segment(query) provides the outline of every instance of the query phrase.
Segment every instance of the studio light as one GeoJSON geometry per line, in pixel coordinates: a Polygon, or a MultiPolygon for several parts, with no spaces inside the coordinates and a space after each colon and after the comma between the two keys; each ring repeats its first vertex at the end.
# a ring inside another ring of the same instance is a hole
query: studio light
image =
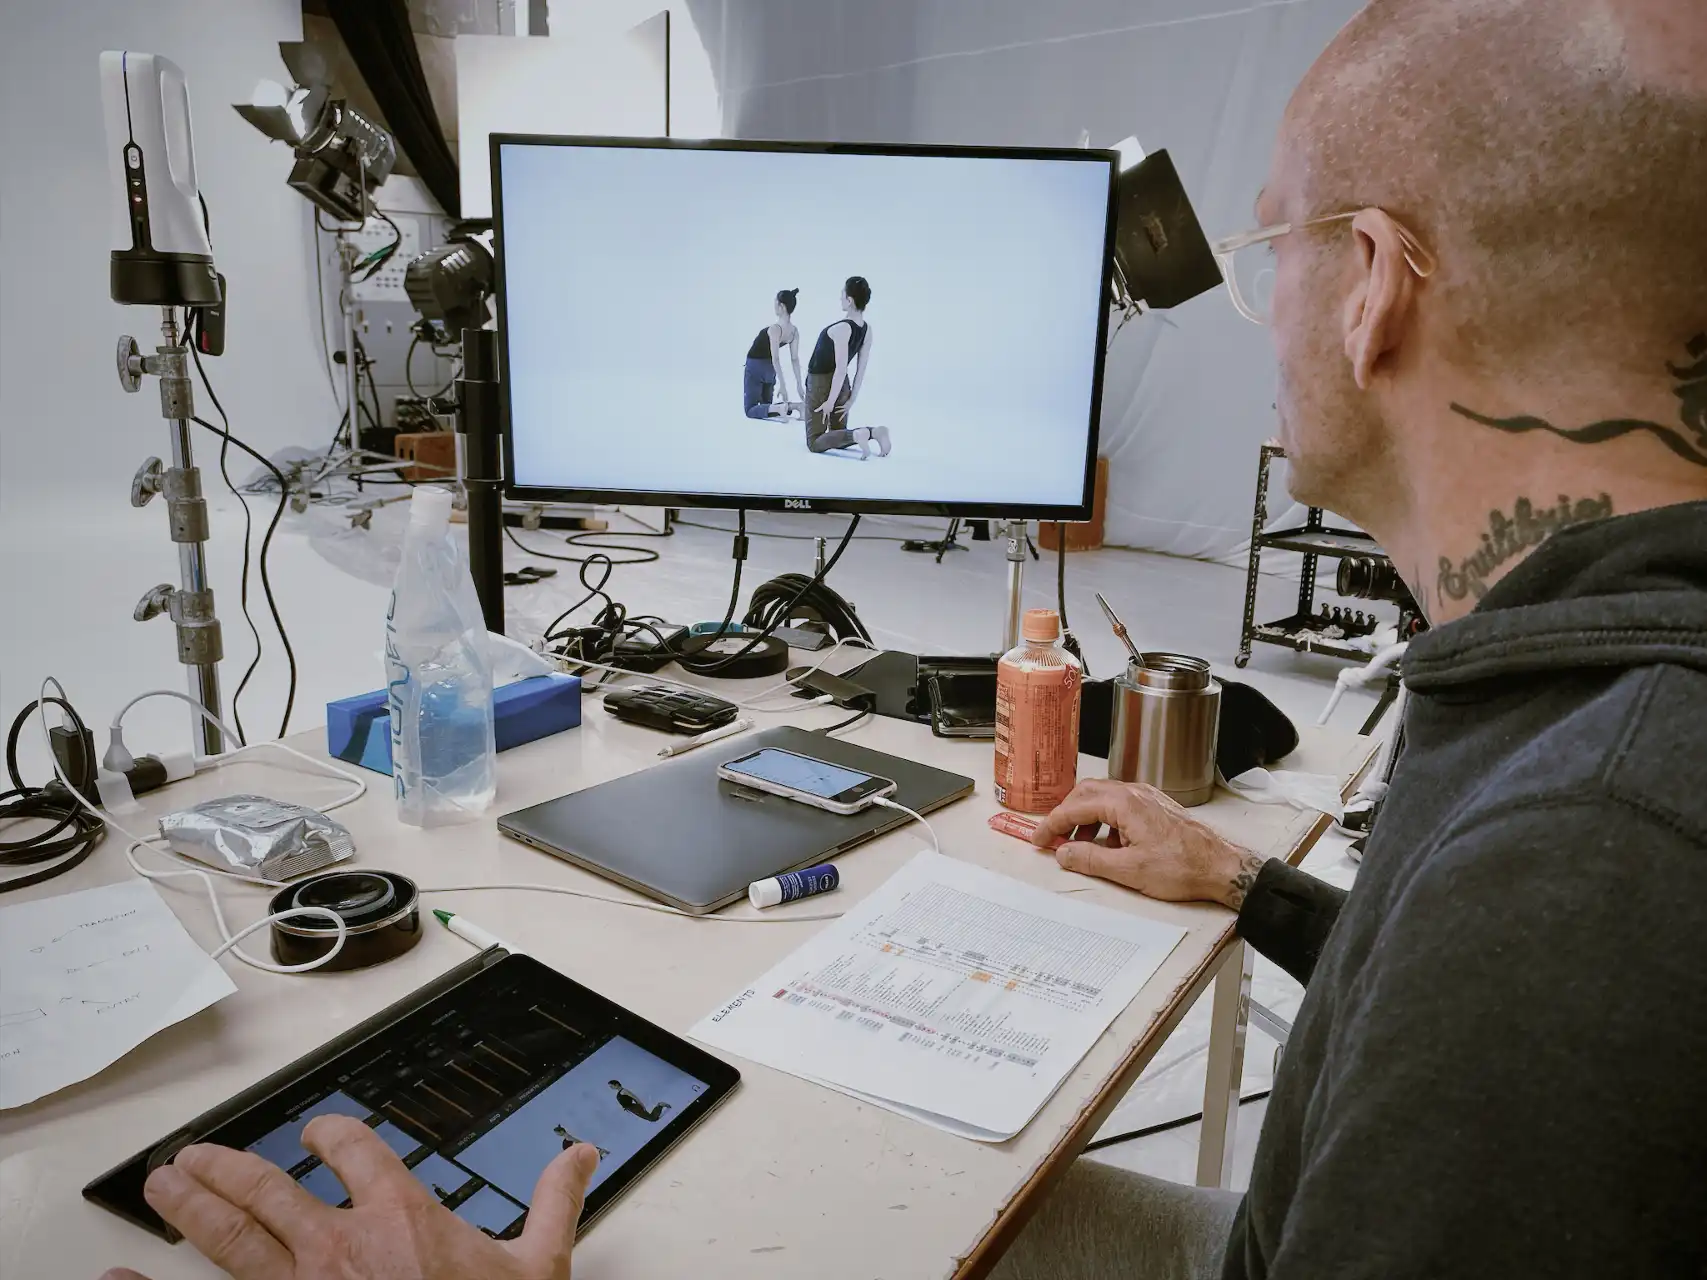
{"type": "Polygon", "coordinates": [[[490,226],[486,223],[468,223],[452,228],[446,243],[422,253],[408,264],[403,282],[406,293],[422,319],[415,327],[422,339],[436,346],[460,343],[463,329],[482,327],[487,317],[486,301],[493,289],[494,265],[490,251],[474,235],[490,226]]]}
{"type": "Polygon", "coordinates": [[[1171,308],[1222,285],[1222,274],[1173,163],[1165,149],[1145,156],[1134,137],[1116,145],[1122,159],[1116,187],[1117,215],[1114,250],[1113,291],[1115,305],[1129,316],[1141,309],[1171,308]]]}
{"type": "Polygon", "coordinates": [[[396,161],[396,146],[391,134],[341,99],[333,98],[325,85],[286,89],[273,81],[259,81],[249,103],[236,105],[234,110],[268,137],[291,145],[296,159],[287,182],[332,217],[351,222],[363,222],[371,209],[371,194],[389,178],[396,161]]]}

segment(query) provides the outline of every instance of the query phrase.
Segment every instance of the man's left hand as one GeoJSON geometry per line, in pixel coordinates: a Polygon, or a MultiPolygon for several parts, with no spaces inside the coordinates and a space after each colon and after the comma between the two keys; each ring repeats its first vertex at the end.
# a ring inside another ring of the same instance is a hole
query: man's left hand
{"type": "MultiPolygon", "coordinates": [[[[148,1178],[144,1193],[149,1204],[209,1259],[240,1280],[569,1280],[576,1227],[598,1159],[595,1147],[580,1143],[555,1158],[538,1179],[523,1234],[514,1241],[498,1242],[442,1205],[409,1171],[372,1129],[351,1117],[330,1115],[315,1118],[303,1131],[303,1145],[329,1165],[351,1195],[351,1209],[332,1209],[310,1194],[280,1168],[251,1153],[208,1145],[189,1146],[148,1178]]],[[[102,1280],[147,1280],[133,1271],[108,1271],[102,1280]]]]}

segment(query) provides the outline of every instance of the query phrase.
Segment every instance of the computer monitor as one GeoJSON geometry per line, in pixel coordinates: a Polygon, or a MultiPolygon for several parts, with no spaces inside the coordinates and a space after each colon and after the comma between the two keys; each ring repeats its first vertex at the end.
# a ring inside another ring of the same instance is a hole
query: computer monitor
{"type": "Polygon", "coordinates": [[[1090,516],[1106,328],[1117,156],[1108,151],[648,140],[492,134],[506,492],[513,499],[708,507],[1082,520],[1090,516]]]}

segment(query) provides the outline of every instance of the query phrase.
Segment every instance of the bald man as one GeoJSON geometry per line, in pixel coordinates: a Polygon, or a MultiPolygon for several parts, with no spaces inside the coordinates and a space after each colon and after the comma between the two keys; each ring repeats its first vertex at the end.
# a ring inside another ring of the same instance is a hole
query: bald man
{"type": "Polygon", "coordinates": [[[1200,1191],[1081,1160],[994,1273],[1003,1280],[1174,1277],[1700,1276],[1707,1273],[1707,1109],[1697,1077],[1707,1045],[1707,549],[1707,0],[1376,0],[1347,25],[1293,97],[1255,217],[1270,230],[1241,252],[1273,252],[1272,328],[1281,367],[1280,418],[1294,498],[1351,516],[1380,540],[1435,624],[1405,658],[1411,701],[1399,766],[1351,895],[1229,844],[1153,791],[1109,782],[1083,784],[1037,833],[1040,846],[1066,835],[1061,864],[1165,899],[1222,901],[1252,945],[1308,985],[1271,1094],[1247,1195],[1200,1191]]]}
{"type": "MultiPolygon", "coordinates": [[[[1707,1269],[1707,1106],[1695,1077],[1707,1059],[1707,565],[1707,32],[1707,0],[1377,0],[1348,25],[1293,97],[1258,211],[1275,253],[1274,333],[1282,371],[1281,425],[1295,497],[1349,515],[1378,536],[1437,625],[1408,654],[1408,745],[1351,897],[1225,842],[1157,794],[1104,782],[1079,789],[1038,835],[1111,833],[1061,847],[1062,864],[1165,898],[1217,900],[1236,910],[1242,936],[1309,985],[1271,1097],[1248,1196],[1206,1192],[1080,1161],[996,1271],[1004,1280],[1185,1277],[1697,1276],[1707,1269]]],[[[147,1181],[148,1202],[239,1280],[306,1280],[335,1273],[343,1280],[563,1280],[596,1151],[576,1145],[545,1170],[522,1238],[499,1245],[433,1202],[373,1132],[345,1117],[320,1117],[303,1136],[352,1191],[352,1209],[328,1210],[254,1155],[193,1146],[147,1181]]],[[[626,1275],[657,1274],[637,1256],[626,1275]]]]}

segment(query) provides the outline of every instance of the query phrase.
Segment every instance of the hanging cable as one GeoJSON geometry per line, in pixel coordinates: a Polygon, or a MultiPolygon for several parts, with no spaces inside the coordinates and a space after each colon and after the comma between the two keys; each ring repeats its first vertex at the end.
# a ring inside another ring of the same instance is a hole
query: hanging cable
{"type": "MultiPolygon", "coordinates": [[[[219,457],[220,473],[228,489],[238,501],[244,515],[243,560],[240,582],[240,608],[255,645],[255,651],[231,699],[231,715],[241,743],[248,741],[240,710],[240,699],[252,676],[262,660],[264,645],[249,607],[249,591],[253,521],[252,512],[245,497],[230,475],[228,463],[230,443],[229,436],[221,442],[219,457]]],[[[230,427],[229,419],[212,387],[202,363],[197,342],[190,342],[189,348],[202,384],[220,417],[225,430],[229,433],[230,427]]],[[[186,317],[194,313],[187,307],[186,317]]]]}
{"type": "MultiPolygon", "coordinates": [[[[289,487],[283,474],[273,462],[233,434],[214,425],[199,417],[192,417],[192,421],[248,454],[271,473],[279,487],[279,500],[262,540],[259,558],[259,573],[265,597],[287,658],[288,674],[287,696],[278,734],[281,738],[287,735],[298,684],[298,671],[295,654],[276,603],[270,580],[269,557],[272,539],[281,520],[289,498],[289,487]]],[[[212,398],[224,421],[226,417],[216,397],[212,398]]],[[[238,694],[243,691],[240,683],[238,694]]]]}
{"type": "MultiPolygon", "coordinates": [[[[835,551],[820,570],[809,579],[781,606],[775,609],[772,619],[762,630],[749,637],[741,649],[715,662],[695,667],[697,674],[712,674],[737,662],[768,639],[806,593],[822,583],[848,548],[859,525],[861,516],[854,514],[835,551]]],[[[732,594],[730,610],[716,635],[723,635],[733,617],[739,589],[741,563],[738,559],[734,594],[732,594]]],[[[743,510],[738,541],[745,543],[745,514],[743,510]]]]}

